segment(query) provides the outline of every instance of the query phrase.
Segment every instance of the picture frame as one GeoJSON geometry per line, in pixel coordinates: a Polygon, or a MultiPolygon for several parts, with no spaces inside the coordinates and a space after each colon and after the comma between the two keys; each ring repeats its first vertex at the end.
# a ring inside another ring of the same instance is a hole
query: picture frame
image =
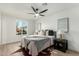
{"type": "Polygon", "coordinates": [[[58,18],[57,25],[57,30],[60,30],[66,33],[70,32],[69,31],[69,18],[67,17],[59,19],[58,18]]]}

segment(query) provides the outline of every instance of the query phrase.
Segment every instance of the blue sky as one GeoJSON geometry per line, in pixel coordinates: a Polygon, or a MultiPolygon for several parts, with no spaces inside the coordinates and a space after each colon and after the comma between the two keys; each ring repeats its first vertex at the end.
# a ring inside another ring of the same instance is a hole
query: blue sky
{"type": "Polygon", "coordinates": [[[20,27],[24,27],[28,25],[27,21],[21,20],[17,20],[16,22],[16,26],[20,28],[20,27]]]}

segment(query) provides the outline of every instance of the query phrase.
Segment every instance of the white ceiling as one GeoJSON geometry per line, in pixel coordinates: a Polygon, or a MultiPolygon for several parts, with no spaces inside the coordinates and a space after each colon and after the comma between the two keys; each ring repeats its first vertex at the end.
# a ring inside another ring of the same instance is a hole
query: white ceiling
{"type": "MultiPolygon", "coordinates": [[[[0,3],[0,11],[4,12],[4,13],[12,15],[20,18],[29,19],[35,19],[33,15],[29,14],[27,14],[33,12],[32,7],[31,9],[31,5],[35,7],[39,8],[40,11],[46,9],[47,9],[49,10],[45,13],[43,13],[47,16],[49,16],[49,15],[62,10],[65,9],[71,8],[77,6],[79,6],[79,4],[75,3],[48,3],[48,5],[47,6],[43,6],[42,3],[34,3],[36,4],[32,3],[0,3]]],[[[45,16],[44,15],[44,17],[45,17],[45,16]]]]}

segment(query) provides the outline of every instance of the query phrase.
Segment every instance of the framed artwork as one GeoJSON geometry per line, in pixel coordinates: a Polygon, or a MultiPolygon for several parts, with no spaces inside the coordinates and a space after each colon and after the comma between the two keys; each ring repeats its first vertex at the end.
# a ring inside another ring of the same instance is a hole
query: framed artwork
{"type": "Polygon", "coordinates": [[[59,30],[67,33],[68,31],[69,33],[69,18],[60,18],[62,19],[58,19],[57,24],[57,30],[59,30]]]}

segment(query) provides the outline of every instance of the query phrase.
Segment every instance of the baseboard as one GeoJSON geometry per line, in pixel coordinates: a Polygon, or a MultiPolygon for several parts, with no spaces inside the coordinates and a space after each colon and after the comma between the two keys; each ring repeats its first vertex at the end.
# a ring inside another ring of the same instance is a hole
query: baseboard
{"type": "Polygon", "coordinates": [[[0,46],[5,45],[7,45],[20,42],[21,41],[17,41],[13,42],[7,43],[0,44],[0,46]]]}
{"type": "Polygon", "coordinates": [[[74,52],[79,53],[79,51],[68,49],[69,50],[74,52]]]}

